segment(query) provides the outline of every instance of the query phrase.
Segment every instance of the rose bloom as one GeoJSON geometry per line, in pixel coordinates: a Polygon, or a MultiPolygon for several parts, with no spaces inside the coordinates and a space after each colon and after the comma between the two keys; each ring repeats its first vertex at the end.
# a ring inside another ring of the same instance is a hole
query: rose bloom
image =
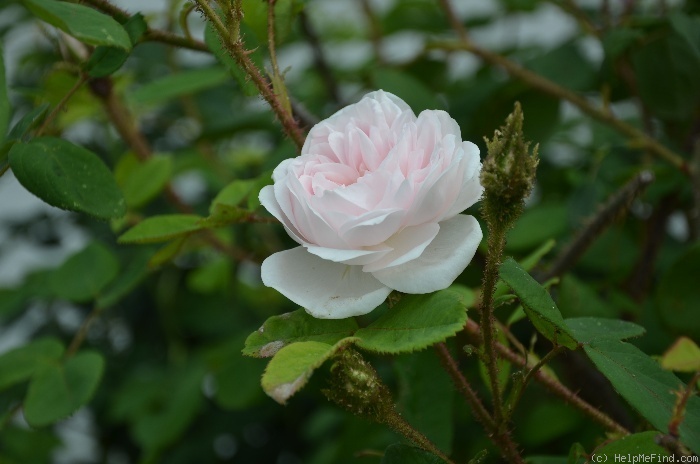
{"type": "Polygon", "coordinates": [[[477,146],[462,139],[458,124],[445,111],[425,110],[417,117],[405,102],[390,93],[379,90],[368,94],[359,102],[344,108],[312,128],[298,157],[285,160],[273,171],[274,185],[266,186],[260,193],[261,204],[283,224],[287,233],[301,246],[271,255],[262,263],[262,280],[265,285],[274,288],[318,318],[339,319],[367,313],[381,304],[392,290],[414,294],[428,293],[446,288],[459,276],[471,260],[482,237],[481,227],[473,216],[458,214],[479,200],[483,190],[479,180],[481,165],[477,146]]]}

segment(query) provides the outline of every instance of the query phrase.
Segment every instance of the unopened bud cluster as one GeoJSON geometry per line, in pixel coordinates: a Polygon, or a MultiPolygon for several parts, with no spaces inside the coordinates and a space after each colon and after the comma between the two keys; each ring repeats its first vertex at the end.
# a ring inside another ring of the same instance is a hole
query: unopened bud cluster
{"type": "Polygon", "coordinates": [[[509,228],[522,211],[525,200],[530,193],[534,184],[536,169],[539,159],[537,155],[538,145],[530,154],[530,142],[526,142],[523,135],[523,113],[519,103],[515,103],[515,110],[507,117],[506,124],[496,131],[492,140],[486,139],[488,155],[483,164],[481,175],[481,182],[485,190],[482,202],[482,209],[490,228],[509,228]]]}
{"type": "Polygon", "coordinates": [[[347,349],[342,352],[331,367],[330,388],[323,391],[327,398],[352,413],[365,416],[378,422],[384,422],[393,410],[393,406],[389,389],[383,383],[372,366],[355,350],[347,349]]]}

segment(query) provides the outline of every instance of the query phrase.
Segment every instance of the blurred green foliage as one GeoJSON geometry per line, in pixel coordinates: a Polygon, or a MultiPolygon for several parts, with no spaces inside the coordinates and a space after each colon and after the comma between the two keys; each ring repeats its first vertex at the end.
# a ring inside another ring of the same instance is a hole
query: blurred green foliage
{"type": "MultiPolygon", "coordinates": [[[[259,95],[256,87],[189,2],[168,0],[124,13],[101,1],[11,0],[0,5],[0,36],[3,40],[0,91],[0,188],[17,181],[45,202],[77,214],[29,214],[11,221],[1,211],[13,198],[0,196],[0,266],[23,266],[21,281],[0,284],[0,329],[4,335],[21,334],[0,356],[0,463],[98,462],[111,463],[432,463],[437,458],[402,444],[394,431],[338,409],[321,395],[328,372],[321,367],[283,408],[265,395],[260,383],[267,360],[249,357],[279,339],[325,346],[317,368],[335,342],[356,332],[357,324],[331,336],[299,311],[288,321],[270,318],[299,309],[259,280],[259,265],[266,256],[293,244],[278,224],[270,223],[256,196],[277,164],[298,152],[259,95]],[[60,253],[71,240],[60,219],[82,232],[82,247],[58,266],[8,263],[10,242],[20,240],[35,246],[40,257],[60,253]],[[76,413],[88,422],[82,437],[94,452],[82,462],[69,457],[78,446],[66,440],[67,417],[76,413]],[[248,339],[264,323],[282,335],[248,339]]],[[[579,350],[555,357],[545,370],[635,434],[607,445],[607,430],[532,381],[512,417],[513,436],[531,462],[575,462],[584,453],[659,450],[650,428],[666,433],[680,381],[647,355],[662,355],[679,337],[700,338],[698,233],[700,229],[700,10],[693,1],[601,2],[510,0],[463,2],[456,18],[476,43],[553,82],[664,144],[684,161],[681,169],[658,158],[652,150],[573,105],[463,51],[447,51],[431,45],[456,36],[440,0],[365,1],[277,0],[275,9],[278,58],[296,117],[306,128],[377,87],[403,98],[414,110],[443,109],[459,122],[464,137],[482,148],[518,100],[523,106],[526,136],[541,146],[537,182],[523,215],[509,233],[506,251],[537,279],[602,210],[603,203],[643,169],[654,173],[655,181],[614,213],[548,287],[553,299],[530,277],[508,282],[523,300],[530,323],[503,285],[496,314],[513,336],[498,339],[515,351],[539,360],[563,332],[568,346],[583,342],[591,363],[579,350]],[[635,322],[606,337],[586,325],[586,316],[635,322]],[[523,260],[553,238],[534,259],[523,260]],[[552,314],[538,310],[552,301],[552,314]]],[[[364,342],[366,349],[393,355],[366,355],[392,391],[401,415],[458,462],[481,459],[498,462],[499,454],[456,391],[432,350],[409,352],[452,335],[464,322],[451,306],[440,329],[426,326],[424,336],[404,341],[389,331],[364,342]]],[[[270,69],[266,2],[243,0],[244,18],[239,30],[252,62],[262,69],[270,69]]],[[[471,339],[463,331],[447,343],[483,399],[490,398],[471,339]]],[[[482,284],[483,248],[457,282],[470,319],[477,319],[473,292],[482,284]]],[[[680,435],[692,452],[700,450],[700,409],[693,395],[680,435]]],[[[406,323],[384,308],[357,320],[360,327],[383,323],[393,331],[406,323]]],[[[511,384],[518,386],[523,372],[513,366],[511,384]]],[[[422,324],[420,313],[408,325],[422,324]]]]}

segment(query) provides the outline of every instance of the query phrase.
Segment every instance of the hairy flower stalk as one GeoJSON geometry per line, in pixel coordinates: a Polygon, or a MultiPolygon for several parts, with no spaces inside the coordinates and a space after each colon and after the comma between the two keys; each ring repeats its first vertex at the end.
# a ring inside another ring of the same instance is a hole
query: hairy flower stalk
{"type": "Polygon", "coordinates": [[[530,194],[534,183],[536,168],[538,163],[537,146],[530,152],[530,142],[526,142],[523,135],[523,114],[519,103],[516,103],[514,110],[506,119],[506,124],[496,131],[492,140],[486,139],[488,155],[484,162],[481,174],[481,182],[485,190],[482,202],[482,211],[488,227],[488,251],[482,291],[481,315],[486,365],[489,375],[494,407],[494,417],[501,433],[507,433],[498,378],[497,357],[495,347],[495,326],[493,297],[503,253],[507,233],[523,210],[525,198],[530,194]]]}

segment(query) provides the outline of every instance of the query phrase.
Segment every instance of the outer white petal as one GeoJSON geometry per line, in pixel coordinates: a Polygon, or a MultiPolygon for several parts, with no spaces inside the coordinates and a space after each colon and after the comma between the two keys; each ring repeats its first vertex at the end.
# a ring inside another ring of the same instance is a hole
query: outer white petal
{"type": "Polygon", "coordinates": [[[259,199],[262,205],[276,218],[282,223],[289,236],[299,244],[303,244],[307,243],[302,237],[298,230],[294,226],[280,208],[278,201],[275,197],[273,187],[272,185],[269,185],[262,188],[259,194],[259,199]]]}
{"type": "Polygon", "coordinates": [[[401,265],[377,271],[372,273],[380,282],[396,290],[406,293],[419,294],[428,293],[446,288],[462,273],[473,257],[483,235],[480,227],[474,216],[458,215],[451,219],[441,222],[439,233],[419,258],[401,265]]]}
{"type": "Polygon", "coordinates": [[[480,182],[480,176],[481,166],[478,147],[474,144],[465,140],[462,144],[464,151],[464,156],[463,163],[467,163],[465,167],[464,181],[459,196],[445,216],[448,218],[460,213],[480,200],[484,190],[480,182]]]}
{"type": "Polygon", "coordinates": [[[328,319],[340,319],[368,313],[381,304],[391,291],[370,274],[363,272],[360,266],[352,266],[326,261],[310,253],[302,246],[292,249],[276,253],[267,258],[262,265],[262,280],[265,285],[274,288],[291,300],[303,307],[314,317],[328,319]]]}

